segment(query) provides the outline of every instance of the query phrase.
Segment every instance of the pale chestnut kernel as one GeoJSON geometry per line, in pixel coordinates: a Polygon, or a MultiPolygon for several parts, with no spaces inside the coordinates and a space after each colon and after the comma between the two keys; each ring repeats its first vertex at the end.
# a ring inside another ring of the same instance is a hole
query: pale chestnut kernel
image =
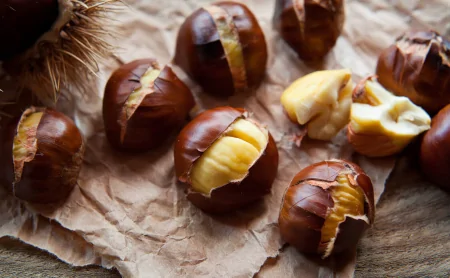
{"type": "Polygon", "coordinates": [[[247,175],[251,166],[259,159],[268,144],[269,136],[267,130],[261,128],[250,121],[245,119],[238,119],[230,126],[223,136],[214,142],[206,151],[194,164],[191,173],[192,188],[196,191],[205,195],[209,196],[212,190],[230,183],[231,182],[239,182],[244,179],[247,175]]]}
{"type": "Polygon", "coordinates": [[[346,217],[350,216],[355,219],[362,219],[367,222],[370,222],[365,215],[364,206],[365,199],[363,190],[361,188],[351,185],[348,175],[350,173],[342,173],[337,176],[335,186],[330,187],[330,194],[334,202],[334,206],[329,211],[325,219],[325,221],[321,230],[321,237],[319,251],[323,253],[323,257],[328,257],[332,252],[337,235],[339,231],[339,225],[344,222],[346,217]]]}
{"type": "Polygon", "coordinates": [[[352,94],[353,84],[351,78],[351,72],[347,69],[341,69],[339,70],[331,70],[317,71],[307,75],[297,80],[286,89],[282,95],[281,102],[291,120],[301,125],[306,125],[308,136],[313,139],[324,140],[331,140],[349,121],[350,110],[352,101],[352,94]]]}
{"type": "Polygon", "coordinates": [[[354,102],[351,109],[351,117],[348,136],[349,140],[357,151],[368,156],[385,156],[394,154],[399,152],[409,144],[411,140],[421,133],[429,129],[431,121],[430,117],[423,109],[416,105],[407,97],[399,97],[394,95],[385,89],[377,82],[369,78],[355,90],[354,97],[354,102]]]}

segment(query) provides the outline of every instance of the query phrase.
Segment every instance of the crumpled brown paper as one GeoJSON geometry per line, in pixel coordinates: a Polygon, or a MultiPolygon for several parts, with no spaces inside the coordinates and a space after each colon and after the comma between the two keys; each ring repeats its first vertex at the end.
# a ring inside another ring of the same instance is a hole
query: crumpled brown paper
{"type": "Polygon", "coordinates": [[[277,220],[282,195],[294,174],[307,165],[326,159],[337,158],[351,159],[360,164],[373,180],[378,200],[384,189],[384,184],[394,164],[394,159],[368,159],[355,155],[347,142],[343,130],[332,142],[326,143],[304,139],[300,149],[294,145],[292,137],[298,130],[285,116],[279,101],[282,91],[295,79],[315,70],[347,67],[353,70],[355,80],[373,73],[378,53],[411,25],[424,26],[416,17],[422,17],[431,25],[442,21],[431,16],[444,14],[445,1],[394,1],[369,0],[365,1],[347,0],[347,19],[343,34],[321,68],[311,68],[302,63],[271,28],[271,19],[275,1],[243,0],[256,15],[266,35],[270,55],[265,83],[255,92],[246,96],[235,96],[227,100],[217,100],[200,92],[198,87],[192,84],[200,110],[222,105],[246,107],[258,121],[266,123],[277,143],[280,156],[279,172],[272,191],[260,204],[227,216],[213,217],[203,213],[188,202],[174,175],[172,145],[174,136],[158,151],[136,155],[130,155],[114,152],[106,142],[101,117],[101,98],[104,85],[112,70],[119,66],[118,61],[126,62],[140,58],[155,57],[162,63],[168,63],[173,55],[178,27],[193,10],[212,1],[177,0],[169,1],[154,1],[136,0],[128,2],[131,9],[117,17],[124,37],[118,40],[119,55],[103,68],[98,85],[98,100],[81,100],[69,106],[65,102],[64,111],[71,111],[76,122],[88,140],[86,155],[78,186],[64,205],[54,212],[23,204],[0,191],[0,236],[12,236],[57,255],[60,259],[77,266],[96,264],[109,268],[114,267],[125,277],[251,277],[258,273],[260,277],[293,277],[301,273],[301,277],[327,277],[335,274],[340,277],[351,277],[354,271],[355,254],[351,252],[325,261],[298,253],[292,248],[285,246],[279,235],[277,220]],[[441,9],[429,6],[441,4],[441,9]]]}

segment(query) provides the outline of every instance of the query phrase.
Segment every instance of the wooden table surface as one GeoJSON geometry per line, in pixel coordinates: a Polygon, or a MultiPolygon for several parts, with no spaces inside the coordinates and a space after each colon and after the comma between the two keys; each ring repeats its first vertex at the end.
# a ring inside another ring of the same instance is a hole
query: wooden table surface
{"type": "MultiPolygon", "coordinates": [[[[414,167],[404,158],[399,163],[388,182],[386,190],[377,208],[377,214],[374,227],[370,229],[360,243],[358,250],[357,270],[355,276],[367,278],[374,277],[450,277],[450,194],[428,183],[418,174],[418,170],[414,167]]],[[[0,277],[94,277],[98,278],[109,277],[121,277],[117,270],[107,270],[97,266],[79,268],[70,266],[60,261],[56,257],[45,252],[8,238],[2,238],[0,242],[0,277]]]]}

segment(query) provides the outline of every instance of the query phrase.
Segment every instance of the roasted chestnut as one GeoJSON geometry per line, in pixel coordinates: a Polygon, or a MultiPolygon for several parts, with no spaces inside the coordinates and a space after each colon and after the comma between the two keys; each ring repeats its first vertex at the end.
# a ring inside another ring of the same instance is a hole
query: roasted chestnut
{"type": "Polygon", "coordinates": [[[320,60],[333,48],[342,31],[345,19],[344,0],[338,0],[318,1],[316,0],[276,0],[274,16],[273,17],[273,26],[280,34],[282,38],[298,55],[302,59],[308,61],[320,60]]]}
{"type": "Polygon", "coordinates": [[[336,70],[327,70],[317,71],[306,75],[298,79],[289,86],[283,93],[281,97],[281,103],[291,121],[307,127],[307,133],[310,138],[321,140],[330,140],[337,135],[339,131],[343,129],[349,120],[350,110],[352,102],[352,92],[353,88],[352,75],[351,71],[347,69],[340,69],[336,70]]]}
{"type": "Polygon", "coordinates": [[[264,35],[254,15],[244,4],[230,1],[222,1],[199,9],[187,18],[181,27],[178,34],[174,63],[179,66],[208,93],[219,96],[229,96],[237,92],[245,91],[258,86],[264,78],[267,60],[267,48],[264,35]]]}
{"type": "Polygon", "coordinates": [[[190,111],[196,104],[190,90],[175,74],[168,65],[161,69],[155,59],[140,59],[123,65],[113,72],[106,85],[103,102],[103,116],[106,135],[111,145],[119,150],[140,151],[153,149],[161,145],[176,129],[181,127],[187,118],[190,111]]]}
{"type": "Polygon", "coordinates": [[[431,181],[445,189],[450,191],[450,114],[450,103],[438,113],[433,119],[431,123],[431,128],[427,131],[422,139],[420,151],[420,162],[422,171],[429,179],[431,181]]]}
{"type": "Polygon", "coordinates": [[[175,171],[179,181],[187,185],[187,197],[192,203],[206,212],[215,213],[230,211],[251,203],[270,193],[272,185],[276,175],[278,166],[278,151],[272,136],[266,128],[257,122],[249,118],[248,112],[244,110],[230,107],[219,107],[203,112],[186,125],[177,138],[174,150],[175,171]]]}
{"type": "Polygon", "coordinates": [[[57,203],[66,199],[76,184],[83,159],[85,146],[82,135],[72,120],[63,114],[49,108],[30,107],[18,118],[5,125],[1,135],[0,162],[0,183],[17,198],[32,203],[48,204],[57,203]]]}
{"type": "Polygon", "coordinates": [[[349,141],[355,150],[361,154],[371,157],[380,157],[393,155],[400,152],[416,137],[423,132],[429,129],[431,120],[428,114],[421,108],[413,103],[406,97],[395,96],[380,85],[373,76],[369,76],[360,82],[355,88],[353,94],[353,103],[351,108],[350,119],[347,136],[349,141]]]}
{"type": "Polygon", "coordinates": [[[431,114],[435,114],[446,105],[450,103],[450,42],[434,31],[410,31],[398,38],[395,44],[383,51],[379,58],[376,71],[380,83],[389,90],[398,95],[409,97],[416,104],[422,107],[431,114]]]}
{"type": "Polygon", "coordinates": [[[371,180],[360,167],[353,163],[342,160],[329,160],[313,164],[303,169],[294,177],[285,193],[279,217],[279,227],[282,238],[301,252],[321,255],[324,258],[351,248],[355,248],[364,231],[373,224],[375,215],[374,193],[371,180]]]}

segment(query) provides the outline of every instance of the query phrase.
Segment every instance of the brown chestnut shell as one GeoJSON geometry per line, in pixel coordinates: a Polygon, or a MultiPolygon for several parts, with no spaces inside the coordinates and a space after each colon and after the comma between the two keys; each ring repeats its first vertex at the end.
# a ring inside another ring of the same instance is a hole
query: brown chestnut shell
{"type": "Polygon", "coordinates": [[[265,75],[267,59],[267,47],[265,37],[261,28],[256,18],[247,6],[241,3],[229,1],[222,1],[210,4],[221,8],[231,17],[239,35],[239,42],[242,48],[246,78],[247,88],[234,88],[233,79],[223,46],[221,42],[219,33],[212,17],[205,8],[198,9],[187,18],[180,28],[177,39],[174,61],[175,64],[179,66],[208,93],[218,96],[230,96],[237,92],[258,87],[265,75]]]}
{"type": "Polygon", "coordinates": [[[59,112],[49,108],[36,108],[32,107],[31,109],[38,111],[42,111],[43,115],[37,128],[36,138],[37,146],[36,152],[34,158],[29,162],[25,162],[22,171],[21,178],[17,183],[15,180],[15,169],[13,159],[13,144],[21,117],[15,119],[6,125],[1,137],[0,160],[1,167],[0,174],[0,181],[3,186],[17,198],[31,203],[42,204],[49,204],[58,203],[65,200],[70,194],[76,184],[83,160],[85,145],[82,135],[74,123],[70,118],[59,112]]]}
{"type": "Polygon", "coordinates": [[[187,125],[186,125],[177,138],[174,150],[175,169],[178,180],[188,186],[187,193],[187,197],[194,205],[207,212],[212,213],[221,213],[234,210],[246,205],[254,202],[271,192],[272,184],[276,176],[278,168],[278,151],[275,143],[269,132],[269,140],[266,148],[263,153],[253,166],[249,170],[248,174],[241,182],[230,183],[217,188],[212,191],[210,197],[204,195],[196,192],[192,189],[189,175],[192,167],[195,162],[227,129],[234,122],[240,118],[247,118],[247,112],[243,109],[228,107],[220,107],[208,110],[200,114],[187,125]]]}
{"type": "Polygon", "coordinates": [[[374,193],[372,183],[370,179],[358,165],[344,160],[330,160],[313,164],[300,171],[292,180],[284,195],[279,217],[279,224],[280,232],[284,240],[302,252],[323,255],[323,246],[321,246],[321,230],[324,224],[329,211],[334,205],[334,203],[329,190],[340,173],[344,171],[350,171],[351,180],[357,186],[361,188],[365,196],[364,211],[369,223],[362,219],[356,219],[351,217],[347,217],[344,222],[340,223],[338,227],[338,233],[331,254],[335,254],[356,246],[364,231],[373,223],[375,215],[375,208],[374,193]]]}
{"type": "Polygon", "coordinates": [[[329,53],[334,46],[342,31],[345,19],[344,0],[306,0],[302,1],[290,0],[277,0],[275,6],[275,12],[272,20],[274,28],[278,31],[283,39],[298,55],[302,60],[311,61],[320,60],[329,53]]]}
{"type": "Polygon", "coordinates": [[[395,43],[383,51],[378,60],[376,72],[380,83],[389,90],[398,95],[410,98],[416,105],[420,106],[430,114],[435,114],[446,105],[450,103],[450,43],[438,33],[434,31],[409,31],[397,39],[395,43]]]}
{"type": "Polygon", "coordinates": [[[123,65],[113,72],[105,87],[105,92],[103,102],[103,115],[105,130],[108,140],[112,146],[119,150],[134,151],[142,151],[154,149],[164,143],[171,134],[185,122],[191,109],[194,107],[195,103],[192,93],[189,89],[175,74],[169,66],[165,66],[155,80],[153,88],[154,92],[146,96],[139,105],[129,120],[122,121],[122,111],[126,101],[132,92],[136,89],[141,87],[140,79],[148,69],[157,63],[155,59],[140,59],[123,65]],[[122,142],[121,135],[122,123],[126,125],[126,131],[122,142]]]}
{"type": "Polygon", "coordinates": [[[450,103],[440,111],[437,115],[433,117],[430,130],[427,131],[422,139],[420,150],[420,164],[423,172],[429,180],[450,192],[450,103]]]}

